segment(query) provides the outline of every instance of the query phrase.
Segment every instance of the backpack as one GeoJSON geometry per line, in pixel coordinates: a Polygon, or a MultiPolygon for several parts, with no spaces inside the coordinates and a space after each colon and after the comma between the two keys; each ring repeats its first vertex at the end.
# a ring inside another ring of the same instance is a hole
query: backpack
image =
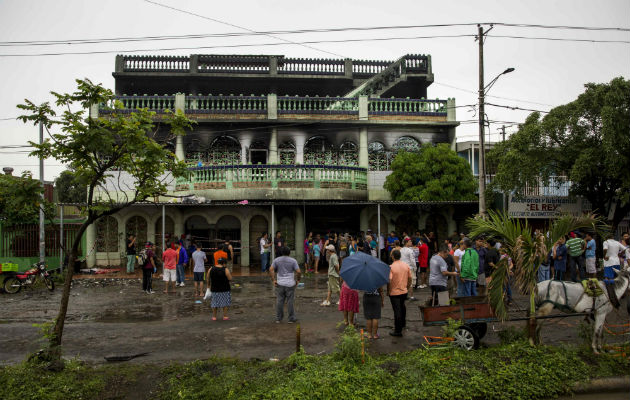
{"type": "Polygon", "coordinates": [[[479,257],[477,252],[471,249],[467,249],[462,257],[461,266],[461,278],[469,280],[476,280],[478,275],[479,265],[479,257]]]}
{"type": "Polygon", "coordinates": [[[146,249],[142,249],[139,254],[138,257],[138,265],[140,266],[144,266],[146,263],[148,259],[147,251],[146,249]]]}

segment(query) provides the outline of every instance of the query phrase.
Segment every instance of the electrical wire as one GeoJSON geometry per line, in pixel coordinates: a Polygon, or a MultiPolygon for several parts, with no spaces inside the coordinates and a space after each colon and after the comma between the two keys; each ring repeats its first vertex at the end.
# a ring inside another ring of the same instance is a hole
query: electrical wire
{"type": "Polygon", "coordinates": [[[500,105],[486,102],[485,105],[513,110],[523,111],[536,112],[545,113],[549,113],[550,111],[539,110],[535,109],[529,109],[513,106],[500,105]]]}

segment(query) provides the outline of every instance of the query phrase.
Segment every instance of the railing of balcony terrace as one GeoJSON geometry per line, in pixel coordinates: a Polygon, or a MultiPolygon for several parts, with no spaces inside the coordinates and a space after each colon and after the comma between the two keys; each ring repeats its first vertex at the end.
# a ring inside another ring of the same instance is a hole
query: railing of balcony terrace
{"type": "MultiPolygon", "coordinates": [[[[537,183],[533,185],[525,185],[525,187],[522,191],[521,196],[550,197],[568,197],[570,193],[571,183],[566,176],[551,176],[548,183],[546,183],[540,178],[537,183]]],[[[494,179],[494,175],[486,175],[486,184],[489,184],[494,179]]],[[[479,175],[474,175],[477,180],[479,175]]]]}
{"type": "MultiPolygon", "coordinates": [[[[147,95],[140,96],[134,95],[130,96],[124,95],[122,96],[116,96],[114,101],[120,101],[123,105],[123,109],[116,111],[120,113],[130,112],[137,109],[146,108],[157,113],[162,113],[167,109],[174,110],[175,106],[175,95],[155,95],[151,96],[147,95]]],[[[101,105],[99,112],[103,114],[109,114],[114,110],[111,104],[109,108],[101,105]]]]}
{"type": "Polygon", "coordinates": [[[198,55],[198,72],[203,73],[241,73],[264,74],[268,74],[270,67],[270,56],[238,55],[198,55]]]}
{"type": "Polygon", "coordinates": [[[241,95],[237,96],[225,96],[221,95],[215,96],[190,95],[185,97],[185,108],[187,113],[236,113],[265,114],[267,111],[267,96],[245,96],[241,95]]]}
{"type": "Polygon", "coordinates": [[[408,55],[404,56],[404,71],[408,73],[428,73],[428,56],[426,55],[414,54],[416,55],[408,55]]]}
{"type": "Polygon", "coordinates": [[[367,76],[372,76],[379,73],[395,61],[364,60],[353,60],[353,74],[360,76],[362,75],[367,76]]]}
{"type": "Polygon", "coordinates": [[[278,113],[283,114],[297,114],[301,113],[308,114],[358,114],[359,106],[359,102],[358,98],[324,97],[302,97],[282,96],[277,98],[278,109],[278,113]]]}
{"type": "Polygon", "coordinates": [[[282,58],[278,60],[278,74],[311,74],[334,75],[345,75],[345,61],[338,59],[313,59],[291,58],[282,58]]]}
{"type": "Polygon", "coordinates": [[[203,188],[218,188],[251,187],[246,184],[268,184],[260,187],[278,188],[341,188],[365,190],[367,186],[367,172],[366,168],[314,165],[231,165],[229,166],[210,166],[189,168],[189,176],[176,179],[178,190],[193,189],[200,186],[199,184],[211,184],[203,188]],[[225,185],[216,185],[220,183],[225,185]]]}
{"type": "Polygon", "coordinates": [[[123,57],[123,71],[128,72],[189,72],[190,67],[189,66],[190,57],[174,56],[145,56],[127,55],[123,57]]]}
{"type": "Polygon", "coordinates": [[[368,103],[368,113],[375,115],[403,115],[407,114],[420,115],[433,114],[446,115],[447,111],[447,100],[437,100],[393,98],[386,99],[376,98],[371,98],[368,103]]]}

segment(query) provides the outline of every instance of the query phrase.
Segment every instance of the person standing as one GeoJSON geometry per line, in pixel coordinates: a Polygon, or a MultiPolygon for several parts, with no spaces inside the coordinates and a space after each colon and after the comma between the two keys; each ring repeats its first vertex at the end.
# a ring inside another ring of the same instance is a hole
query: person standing
{"type": "Polygon", "coordinates": [[[465,248],[464,253],[461,257],[461,266],[460,275],[463,282],[464,288],[463,292],[465,296],[476,296],[477,294],[476,286],[479,268],[479,255],[472,247],[472,243],[470,239],[467,238],[463,240],[465,248]]]}
{"type": "Polygon", "coordinates": [[[475,241],[475,245],[474,249],[478,254],[478,260],[479,266],[477,280],[476,285],[479,289],[479,295],[486,295],[486,284],[485,263],[485,259],[487,252],[487,250],[484,239],[481,237],[477,237],[475,241]]]}
{"type": "Polygon", "coordinates": [[[177,254],[178,252],[176,271],[176,286],[185,287],[185,268],[189,261],[188,254],[184,246],[182,241],[180,241],[177,246],[177,254]]]}
{"type": "Polygon", "coordinates": [[[615,279],[615,268],[618,272],[621,268],[621,262],[619,254],[626,250],[626,246],[610,237],[603,243],[604,257],[604,281],[607,283],[615,279]]]}
{"type": "Polygon", "coordinates": [[[215,252],[214,251],[213,257],[214,261],[214,265],[218,265],[219,263],[219,259],[224,258],[227,260],[228,256],[224,244],[220,244],[215,252]]]}
{"type": "Polygon", "coordinates": [[[333,293],[340,293],[339,280],[340,279],[339,272],[339,262],[333,245],[328,245],[325,249],[329,258],[328,263],[329,266],[328,271],[328,287],[327,298],[320,304],[323,306],[331,306],[331,298],[333,293]]]}
{"type": "Polygon", "coordinates": [[[309,232],[307,237],[305,238],[304,243],[304,249],[305,263],[304,268],[305,266],[305,271],[310,271],[312,263],[312,249],[313,233],[309,232]]]}
{"type": "Polygon", "coordinates": [[[567,249],[565,243],[565,238],[561,237],[555,244],[552,249],[552,256],[554,261],[555,279],[560,281],[564,280],[564,275],[566,270],[567,260],[567,249]]]}
{"type": "Polygon", "coordinates": [[[459,273],[455,278],[457,289],[457,297],[465,297],[465,288],[464,283],[461,276],[461,264],[462,258],[465,252],[466,248],[464,240],[468,238],[463,238],[456,247],[454,251],[453,256],[455,263],[455,270],[459,273]]]}
{"type": "Polygon", "coordinates": [[[277,231],[274,240],[274,258],[280,257],[281,255],[281,250],[284,245],[284,238],[283,240],[281,231],[277,231]]]}
{"type": "Polygon", "coordinates": [[[284,245],[280,250],[279,256],[272,262],[270,269],[270,273],[276,292],[277,299],[276,304],[276,323],[280,323],[284,315],[284,304],[287,303],[288,319],[288,323],[293,323],[297,321],[294,310],[295,289],[301,278],[301,272],[298,264],[296,260],[290,256],[290,249],[284,245]]]}
{"type": "Polygon", "coordinates": [[[389,237],[387,238],[387,242],[386,251],[388,256],[388,260],[391,260],[391,253],[394,248],[395,241],[399,241],[399,239],[396,235],[395,231],[391,231],[389,237]]]}
{"type": "Polygon", "coordinates": [[[570,233],[571,238],[566,243],[568,251],[568,257],[571,279],[574,282],[578,282],[585,279],[585,260],[583,254],[586,248],[586,242],[574,232],[570,233]]]}
{"type": "Polygon", "coordinates": [[[411,271],[408,265],[400,260],[401,256],[400,251],[394,250],[391,255],[394,260],[390,267],[389,282],[387,286],[387,291],[392,307],[394,314],[394,330],[389,333],[392,336],[399,337],[404,336],[402,332],[406,324],[406,310],[405,301],[407,298],[407,294],[411,286],[412,280],[411,271]]]}
{"type": "Polygon", "coordinates": [[[597,270],[596,267],[596,243],[591,233],[586,233],[586,247],[584,255],[585,257],[585,266],[588,277],[595,278],[597,270]]]}
{"type": "Polygon", "coordinates": [[[372,291],[365,291],[363,295],[363,305],[364,317],[366,320],[366,328],[368,336],[368,339],[379,339],[378,330],[379,321],[381,317],[381,310],[384,306],[384,290],[380,287],[372,291]]]}
{"type": "Polygon", "coordinates": [[[441,244],[438,252],[432,257],[430,261],[429,284],[431,288],[432,296],[432,306],[439,305],[438,293],[447,291],[448,280],[448,276],[457,276],[457,271],[449,272],[446,260],[450,255],[448,253],[448,246],[445,244],[441,244]]]}
{"type": "Polygon", "coordinates": [[[228,314],[228,308],[231,304],[231,292],[230,281],[232,280],[232,276],[230,272],[226,267],[227,258],[220,258],[217,265],[211,267],[207,275],[207,283],[211,290],[212,294],[211,302],[212,314],[212,320],[215,321],[217,320],[218,309],[221,308],[223,312],[223,316],[222,318],[224,321],[229,320],[228,314]]]}
{"type": "Polygon", "coordinates": [[[313,252],[313,268],[315,273],[317,274],[322,250],[321,240],[319,234],[317,234],[314,241],[313,242],[312,246],[313,252]]]}
{"type": "Polygon", "coordinates": [[[169,293],[169,283],[173,283],[173,292],[175,291],[176,273],[176,266],[178,254],[175,248],[175,244],[172,244],[167,250],[162,253],[162,259],[164,264],[163,271],[163,279],[165,283],[165,288],[164,293],[169,293]]]}
{"type": "Polygon", "coordinates": [[[227,258],[227,267],[231,273],[233,271],[234,255],[234,249],[229,238],[227,238],[224,243],[224,251],[226,252],[227,258]]]}
{"type": "Polygon", "coordinates": [[[136,257],[136,250],[135,245],[136,239],[134,235],[131,233],[126,241],[127,270],[127,274],[133,274],[135,265],[136,257]]]}
{"type": "Polygon", "coordinates": [[[202,250],[199,244],[194,245],[196,250],[192,253],[193,269],[194,293],[194,297],[203,297],[205,267],[205,263],[207,259],[206,253],[202,250]]]}
{"type": "Polygon", "coordinates": [[[263,232],[262,236],[259,241],[260,245],[261,263],[261,270],[263,273],[268,271],[270,263],[270,248],[271,244],[269,243],[268,236],[268,232],[263,232]]]}
{"type": "Polygon", "coordinates": [[[418,288],[426,288],[426,274],[428,265],[429,249],[426,237],[421,237],[419,241],[418,250],[418,264],[419,268],[418,268],[421,278],[419,283],[418,288]]]}
{"type": "Polygon", "coordinates": [[[414,253],[412,247],[412,243],[411,238],[407,237],[403,239],[403,246],[400,250],[401,256],[401,261],[409,265],[412,275],[412,283],[411,287],[408,292],[409,300],[415,301],[416,300],[413,296],[413,290],[416,283],[417,269],[416,262],[417,258],[414,257],[414,253]]]}
{"type": "MultiPolygon", "coordinates": [[[[491,281],[493,273],[500,259],[499,251],[495,247],[496,243],[494,239],[488,239],[486,243],[486,249],[487,249],[484,260],[484,268],[487,284],[491,281]]],[[[548,266],[547,268],[547,274],[548,272],[548,266]]],[[[540,275],[540,268],[539,273],[540,275]]]]}
{"type": "Polygon", "coordinates": [[[144,259],[140,266],[143,272],[143,281],[142,285],[143,291],[149,294],[153,294],[154,292],[152,289],[152,277],[153,273],[157,271],[155,260],[155,248],[152,242],[147,242],[144,249],[141,253],[141,258],[145,258],[144,259]]]}

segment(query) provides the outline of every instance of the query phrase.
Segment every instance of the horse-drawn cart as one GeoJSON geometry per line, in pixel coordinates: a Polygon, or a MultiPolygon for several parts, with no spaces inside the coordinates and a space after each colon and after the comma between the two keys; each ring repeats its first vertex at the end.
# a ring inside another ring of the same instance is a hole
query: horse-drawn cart
{"type": "Polygon", "coordinates": [[[458,327],[453,336],[453,341],[455,345],[467,350],[478,349],[480,341],[485,335],[487,331],[487,323],[498,321],[485,296],[473,296],[471,297],[464,297],[454,298],[456,304],[443,306],[420,306],[421,317],[424,326],[438,326],[448,324],[448,319],[456,320],[462,321],[462,325],[458,327]]]}

